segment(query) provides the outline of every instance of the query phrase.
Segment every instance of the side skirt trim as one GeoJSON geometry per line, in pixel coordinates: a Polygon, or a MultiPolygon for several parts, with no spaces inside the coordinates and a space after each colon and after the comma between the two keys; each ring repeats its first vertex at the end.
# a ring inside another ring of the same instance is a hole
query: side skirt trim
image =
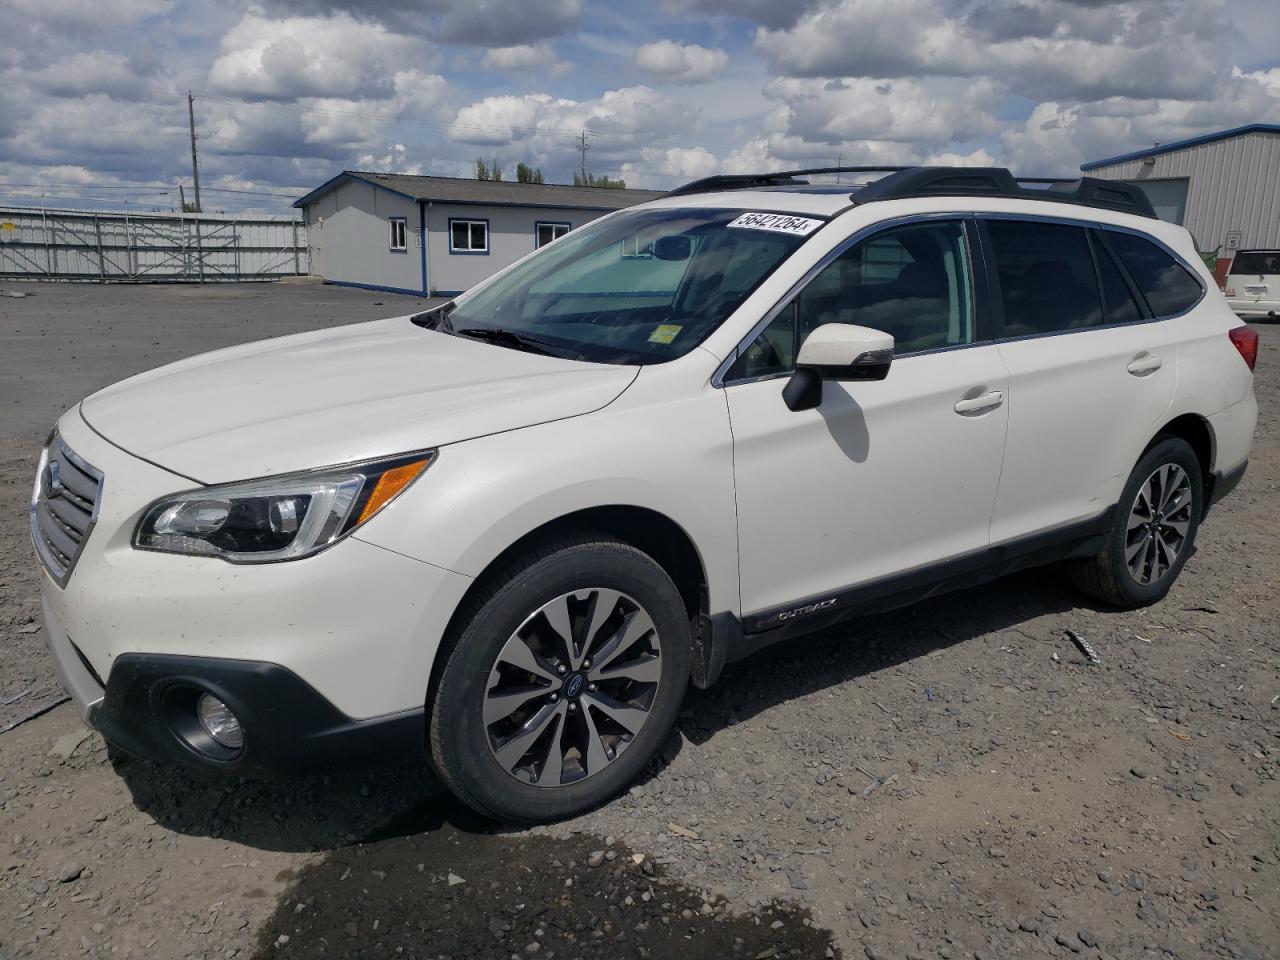
{"type": "Polygon", "coordinates": [[[903,607],[932,596],[988,582],[1012,572],[1070,558],[1089,556],[1101,549],[1115,512],[1114,506],[1087,520],[1075,522],[923,567],[820,596],[808,597],[783,606],[746,615],[742,620],[740,635],[728,634],[727,662],[741,659],[771,644],[820,630],[855,617],[903,607]]]}

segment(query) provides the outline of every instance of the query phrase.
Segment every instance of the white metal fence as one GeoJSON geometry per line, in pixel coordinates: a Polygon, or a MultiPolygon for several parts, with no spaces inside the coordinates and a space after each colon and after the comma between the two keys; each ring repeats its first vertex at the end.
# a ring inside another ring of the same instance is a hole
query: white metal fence
{"type": "Polygon", "coordinates": [[[12,279],[44,279],[179,282],[250,281],[308,274],[309,267],[305,224],[298,220],[198,214],[160,214],[44,209],[0,206],[0,277],[12,279]]]}

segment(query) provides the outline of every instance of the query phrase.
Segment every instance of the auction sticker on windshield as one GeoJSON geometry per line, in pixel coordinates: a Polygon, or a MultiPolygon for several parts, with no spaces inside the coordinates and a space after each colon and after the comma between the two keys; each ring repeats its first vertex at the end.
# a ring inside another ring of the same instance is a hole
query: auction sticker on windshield
{"type": "Polygon", "coordinates": [[[726,225],[730,228],[762,230],[804,236],[808,236],[826,221],[784,214],[768,213],[746,213],[726,225]]]}

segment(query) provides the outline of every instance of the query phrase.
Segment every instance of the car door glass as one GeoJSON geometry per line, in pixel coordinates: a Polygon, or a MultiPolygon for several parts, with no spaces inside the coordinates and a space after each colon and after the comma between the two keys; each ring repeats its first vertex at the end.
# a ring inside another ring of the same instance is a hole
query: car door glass
{"type": "Polygon", "coordinates": [[[1095,243],[1094,248],[1097,259],[1103,297],[1105,320],[1107,324],[1134,322],[1141,319],[1141,311],[1128,285],[1111,255],[1101,243],[1095,243]]]}
{"type": "Polygon", "coordinates": [[[999,282],[1004,316],[1005,337],[1037,335],[1093,327],[1103,323],[1103,314],[1092,254],[1084,228],[1043,222],[993,219],[987,225],[999,282]]]}
{"type": "Polygon", "coordinates": [[[797,348],[808,334],[825,323],[857,324],[886,332],[895,337],[895,353],[900,355],[969,343],[973,341],[973,305],[966,235],[961,221],[931,221],[887,229],[853,246],[826,265],[740,355],[727,379],[757,378],[793,370],[797,348]]]}
{"type": "Polygon", "coordinates": [[[1187,311],[1198,302],[1202,294],[1201,284],[1176,259],[1150,241],[1132,234],[1107,230],[1107,238],[1127,267],[1156,317],[1169,316],[1187,311]]]}

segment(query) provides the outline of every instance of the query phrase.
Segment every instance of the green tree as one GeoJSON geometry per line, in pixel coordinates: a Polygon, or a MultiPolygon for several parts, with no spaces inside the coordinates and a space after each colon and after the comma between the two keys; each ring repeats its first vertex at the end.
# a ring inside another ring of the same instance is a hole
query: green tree
{"type": "Polygon", "coordinates": [[[517,181],[521,183],[531,183],[540,184],[544,183],[542,171],[538,168],[533,168],[523,162],[518,162],[516,169],[516,173],[517,181]]]}
{"type": "Polygon", "coordinates": [[[502,181],[502,176],[501,166],[495,158],[488,164],[481,158],[477,158],[476,163],[476,179],[483,181],[502,181]]]}
{"type": "Polygon", "coordinates": [[[588,174],[585,179],[580,173],[574,173],[573,184],[577,186],[585,186],[615,189],[626,189],[625,181],[621,179],[612,179],[605,175],[588,174]]]}

